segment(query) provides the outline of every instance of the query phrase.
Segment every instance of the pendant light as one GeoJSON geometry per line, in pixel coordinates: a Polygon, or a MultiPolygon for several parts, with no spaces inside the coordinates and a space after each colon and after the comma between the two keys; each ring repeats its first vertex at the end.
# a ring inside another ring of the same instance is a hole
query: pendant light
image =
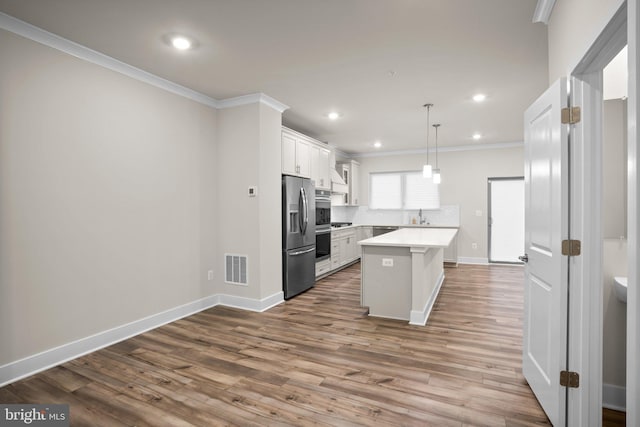
{"type": "Polygon", "coordinates": [[[427,103],[422,107],[426,107],[427,129],[426,141],[427,157],[427,163],[423,167],[423,178],[432,178],[433,173],[432,172],[432,167],[429,161],[429,135],[430,125],[429,121],[430,117],[430,109],[434,104],[427,103]]]}
{"type": "Polygon", "coordinates": [[[435,129],[435,144],[436,148],[435,153],[436,159],[435,163],[436,167],[432,170],[433,176],[433,181],[436,185],[441,183],[441,177],[440,170],[438,167],[438,129],[440,126],[440,124],[434,124],[433,126],[435,129]]]}

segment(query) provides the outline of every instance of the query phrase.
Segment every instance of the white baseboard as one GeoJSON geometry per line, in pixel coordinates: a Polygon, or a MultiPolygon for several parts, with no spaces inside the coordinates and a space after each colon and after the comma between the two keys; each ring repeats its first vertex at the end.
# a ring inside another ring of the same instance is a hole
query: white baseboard
{"type": "Polygon", "coordinates": [[[626,412],[626,388],[619,386],[603,383],[603,394],[602,392],[603,406],[605,408],[610,409],[618,411],[626,412]]]}
{"type": "Polygon", "coordinates": [[[0,387],[4,386],[37,373],[132,337],[215,306],[222,305],[234,307],[252,311],[262,312],[284,301],[284,295],[281,291],[261,300],[216,294],[141,319],[65,344],[2,366],[0,366],[0,387]]]}
{"type": "Polygon", "coordinates": [[[458,259],[458,263],[461,264],[475,264],[488,265],[489,263],[488,258],[472,257],[459,257],[458,259]]]}
{"type": "Polygon", "coordinates": [[[284,294],[282,290],[272,295],[263,299],[259,300],[229,295],[220,295],[220,304],[226,306],[233,307],[256,312],[263,312],[274,306],[278,305],[284,301],[284,294]]]}
{"type": "Polygon", "coordinates": [[[410,315],[410,319],[409,324],[414,325],[422,326],[426,325],[426,323],[434,305],[438,295],[441,287],[444,280],[444,272],[442,272],[439,277],[436,285],[433,291],[422,310],[411,310],[410,315]]]}

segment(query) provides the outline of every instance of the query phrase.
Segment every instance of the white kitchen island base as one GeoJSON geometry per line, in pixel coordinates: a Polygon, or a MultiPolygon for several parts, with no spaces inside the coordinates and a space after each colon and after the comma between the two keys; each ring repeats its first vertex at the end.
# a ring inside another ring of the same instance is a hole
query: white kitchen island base
{"type": "Polygon", "coordinates": [[[444,279],[443,256],[443,248],[447,247],[458,231],[454,229],[402,229],[397,231],[358,242],[362,249],[361,266],[362,270],[361,287],[361,305],[369,307],[369,315],[373,316],[404,320],[414,325],[425,325],[444,279]]]}

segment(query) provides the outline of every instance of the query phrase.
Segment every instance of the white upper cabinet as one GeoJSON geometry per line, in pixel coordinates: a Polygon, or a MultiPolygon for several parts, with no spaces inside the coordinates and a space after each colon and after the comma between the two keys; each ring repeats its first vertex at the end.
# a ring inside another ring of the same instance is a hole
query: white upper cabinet
{"type": "Polygon", "coordinates": [[[354,206],[359,205],[359,164],[356,160],[351,160],[347,162],[343,162],[339,163],[340,168],[338,169],[342,171],[342,176],[346,183],[348,187],[348,191],[347,198],[348,202],[345,204],[354,206]]]}
{"type": "Polygon", "coordinates": [[[310,144],[304,140],[296,139],[296,160],[298,168],[298,175],[305,177],[311,177],[311,151],[310,144]]]}
{"type": "Polygon", "coordinates": [[[290,175],[297,175],[298,167],[296,157],[296,142],[295,138],[283,132],[282,135],[282,173],[290,175]]]}
{"type": "Polygon", "coordinates": [[[351,181],[349,185],[349,200],[351,205],[359,205],[359,163],[355,161],[351,161],[351,181]]]}
{"type": "Polygon", "coordinates": [[[329,164],[330,150],[323,144],[299,133],[283,127],[282,134],[282,174],[299,176],[313,179],[316,188],[330,190],[331,188],[329,164]]]}
{"type": "Polygon", "coordinates": [[[317,189],[331,190],[331,186],[329,168],[329,158],[330,150],[313,144],[310,146],[311,154],[311,178],[314,182],[317,189]]]}
{"type": "Polygon", "coordinates": [[[294,175],[308,178],[310,177],[311,161],[311,153],[309,143],[299,136],[286,130],[283,130],[282,135],[282,174],[294,175]]]}

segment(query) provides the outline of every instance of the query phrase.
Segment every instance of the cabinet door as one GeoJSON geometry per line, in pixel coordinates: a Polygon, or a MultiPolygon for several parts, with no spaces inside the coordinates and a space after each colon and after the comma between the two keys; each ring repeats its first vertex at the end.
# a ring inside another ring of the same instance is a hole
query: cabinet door
{"type": "Polygon", "coordinates": [[[321,188],[321,183],[319,175],[319,162],[320,148],[314,145],[310,145],[310,177],[314,184],[316,189],[321,188]]]}
{"type": "Polygon", "coordinates": [[[282,174],[295,175],[297,174],[296,151],[296,139],[288,134],[282,133],[282,174]]]}
{"type": "Polygon", "coordinates": [[[356,241],[356,235],[354,232],[353,234],[347,237],[346,249],[347,251],[346,262],[350,262],[356,260],[358,257],[358,253],[357,251],[358,247],[356,241]]]}
{"type": "Polygon", "coordinates": [[[297,169],[298,170],[297,174],[303,177],[310,177],[310,172],[311,156],[310,145],[305,141],[298,139],[297,138],[295,147],[296,151],[295,156],[296,157],[297,169]]]}
{"type": "Polygon", "coordinates": [[[330,151],[320,148],[319,151],[319,156],[317,166],[318,170],[317,174],[320,184],[320,188],[330,190],[331,183],[330,180],[330,176],[329,161],[330,151]]]}
{"type": "Polygon", "coordinates": [[[349,194],[350,196],[350,205],[359,205],[359,163],[351,161],[351,178],[349,194]]]}
{"type": "Polygon", "coordinates": [[[343,237],[339,239],[338,238],[339,250],[339,257],[340,261],[339,265],[341,266],[349,262],[350,260],[349,256],[350,256],[349,252],[348,243],[348,237],[343,237]]]}
{"type": "Polygon", "coordinates": [[[340,239],[334,238],[332,236],[332,240],[331,245],[332,243],[331,252],[331,269],[335,269],[339,267],[340,267],[341,263],[340,250],[340,239]]]}

